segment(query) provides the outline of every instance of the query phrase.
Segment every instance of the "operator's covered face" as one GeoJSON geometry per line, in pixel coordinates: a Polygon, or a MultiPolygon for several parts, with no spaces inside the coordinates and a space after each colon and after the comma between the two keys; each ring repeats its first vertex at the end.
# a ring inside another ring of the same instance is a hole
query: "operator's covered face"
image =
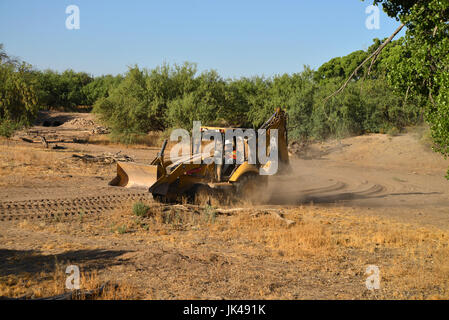
{"type": "Polygon", "coordinates": [[[233,141],[229,139],[226,139],[225,142],[225,148],[232,148],[233,146],[233,141]]]}
{"type": "Polygon", "coordinates": [[[233,147],[233,141],[229,139],[226,139],[225,142],[224,151],[225,149],[225,157],[233,158],[232,157],[232,153],[234,148],[233,147]]]}

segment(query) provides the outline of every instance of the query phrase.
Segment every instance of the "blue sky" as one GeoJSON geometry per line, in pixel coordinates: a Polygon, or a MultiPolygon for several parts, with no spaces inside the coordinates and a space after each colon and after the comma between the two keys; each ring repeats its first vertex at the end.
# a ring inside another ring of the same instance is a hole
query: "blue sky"
{"type": "Polygon", "coordinates": [[[143,67],[152,68],[164,62],[177,63],[188,61],[198,63],[198,70],[215,69],[225,77],[234,77],[258,75],[270,76],[276,74],[299,72],[306,65],[316,68],[333,57],[342,56],[359,49],[366,49],[372,42],[372,38],[387,38],[400,24],[381,12],[379,30],[369,30],[364,26],[367,15],[364,10],[372,1],[348,0],[339,1],[331,0],[307,1],[303,0],[239,0],[169,0],[165,1],[141,0],[124,1],[90,0],[46,0],[36,1],[14,0],[0,0],[0,40],[9,54],[19,57],[40,69],[50,68],[59,71],[70,68],[96,75],[124,73],[129,65],[137,64],[143,67]],[[66,7],[73,4],[80,8],[80,30],[69,30],[65,28],[66,7]]]}

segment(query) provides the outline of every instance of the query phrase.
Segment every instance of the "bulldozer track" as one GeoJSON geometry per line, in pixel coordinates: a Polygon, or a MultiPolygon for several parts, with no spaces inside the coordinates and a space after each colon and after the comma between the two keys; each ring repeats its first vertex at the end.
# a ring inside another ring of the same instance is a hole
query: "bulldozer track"
{"type": "Polygon", "coordinates": [[[69,198],[51,199],[28,200],[16,201],[4,201],[0,202],[0,221],[9,221],[29,219],[35,220],[52,219],[88,214],[96,214],[107,211],[110,211],[123,206],[132,201],[147,200],[153,199],[148,192],[126,192],[128,193],[105,195],[69,198]]]}
{"type": "Polygon", "coordinates": [[[327,192],[338,191],[343,189],[347,187],[347,184],[343,182],[339,181],[329,186],[317,188],[309,189],[302,190],[302,193],[307,194],[311,193],[315,193],[322,192],[322,193],[327,192]]]}

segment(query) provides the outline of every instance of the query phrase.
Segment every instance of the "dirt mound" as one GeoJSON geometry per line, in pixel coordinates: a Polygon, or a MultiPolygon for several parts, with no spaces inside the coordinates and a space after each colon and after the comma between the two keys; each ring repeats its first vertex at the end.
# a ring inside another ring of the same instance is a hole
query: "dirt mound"
{"type": "Polygon", "coordinates": [[[330,152],[326,157],[336,161],[355,164],[364,167],[382,168],[421,173],[443,173],[449,166],[449,161],[423,144],[411,134],[405,134],[393,137],[385,134],[373,134],[349,138],[342,140],[343,148],[334,152],[330,152]]]}
{"type": "Polygon", "coordinates": [[[449,166],[449,161],[420,141],[413,134],[405,134],[393,137],[385,134],[370,134],[361,136],[352,137],[339,140],[333,140],[301,146],[300,151],[291,153],[301,159],[310,160],[330,160],[347,164],[356,165],[362,167],[390,169],[413,172],[428,173],[440,173],[445,171],[449,166]]]}
{"type": "Polygon", "coordinates": [[[89,130],[91,134],[108,134],[109,130],[106,128],[97,124],[95,120],[92,116],[93,115],[85,115],[82,117],[76,117],[66,122],[61,125],[61,128],[79,130],[79,129],[84,130],[89,130]]]}
{"type": "Polygon", "coordinates": [[[66,122],[61,126],[68,127],[77,127],[79,128],[92,127],[96,125],[94,121],[89,119],[81,118],[76,118],[66,122]]]}

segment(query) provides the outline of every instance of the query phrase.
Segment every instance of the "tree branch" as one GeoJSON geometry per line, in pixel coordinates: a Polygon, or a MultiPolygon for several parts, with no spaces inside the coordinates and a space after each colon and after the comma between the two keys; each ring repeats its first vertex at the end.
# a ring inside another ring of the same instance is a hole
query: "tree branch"
{"type": "Polygon", "coordinates": [[[350,81],[357,73],[362,66],[371,59],[372,59],[368,72],[368,75],[372,67],[378,56],[383,49],[402,29],[405,25],[403,22],[388,39],[383,43],[369,56],[358,66],[356,68],[345,82],[339,89],[329,96],[322,102],[325,103],[331,98],[343,91],[346,87],[350,81]]]}

